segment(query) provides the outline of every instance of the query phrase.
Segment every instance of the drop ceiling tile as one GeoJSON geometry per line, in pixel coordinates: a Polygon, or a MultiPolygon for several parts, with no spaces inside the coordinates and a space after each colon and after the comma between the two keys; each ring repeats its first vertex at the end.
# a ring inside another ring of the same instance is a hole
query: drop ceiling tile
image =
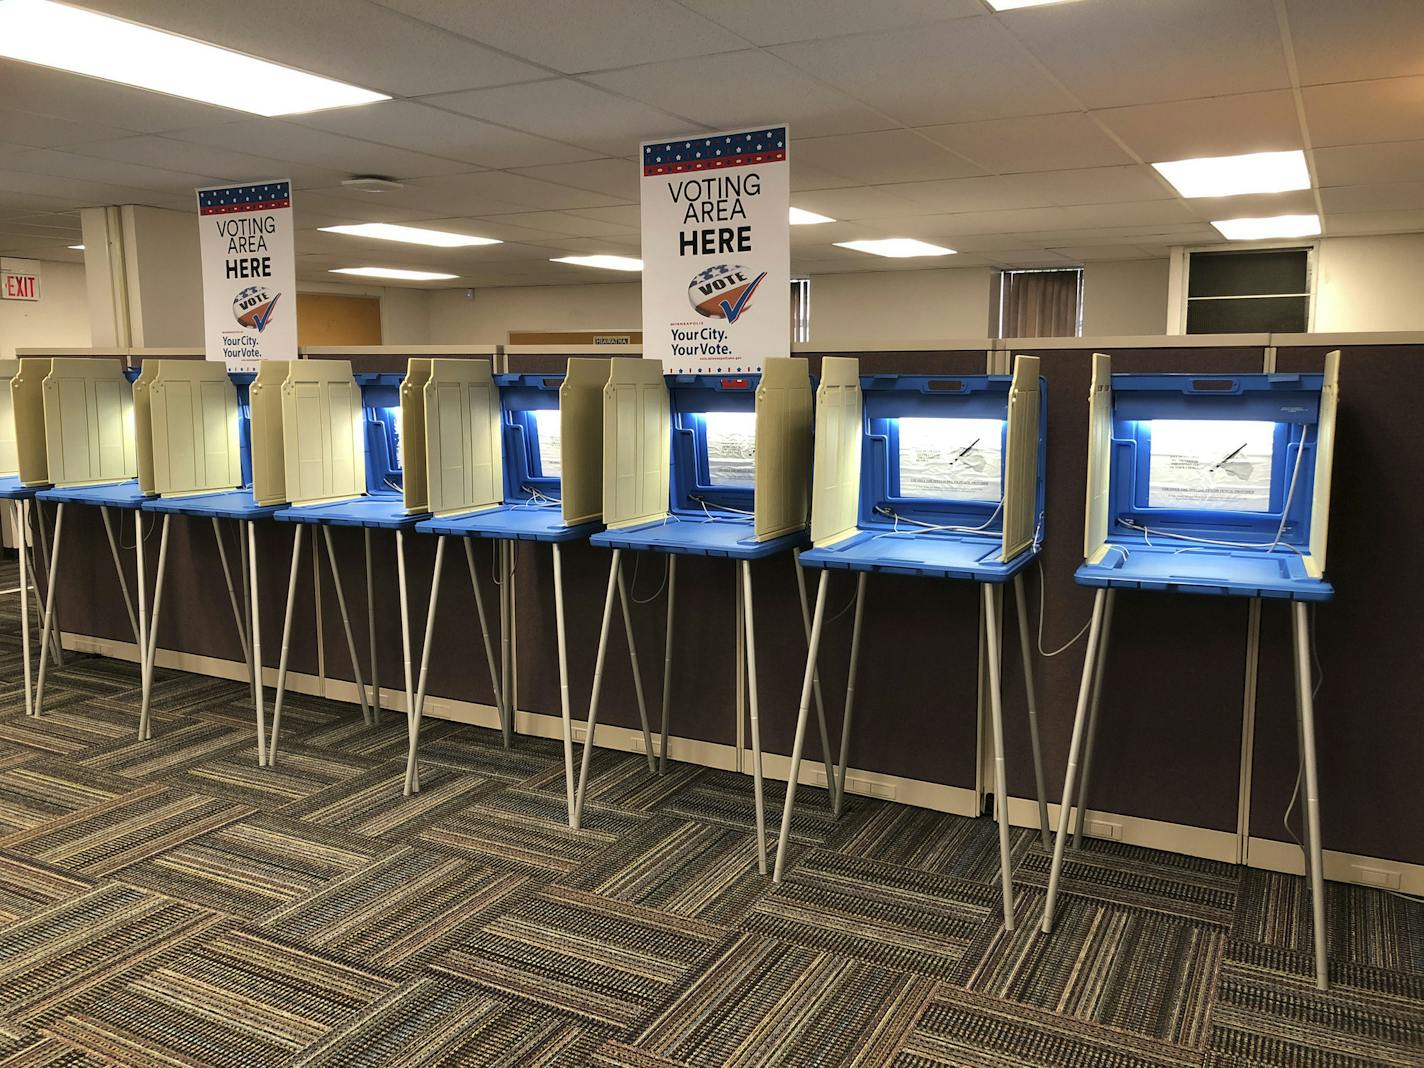
{"type": "Polygon", "coordinates": [[[1347,4],[1334,0],[1286,0],[1286,11],[1302,85],[1398,76],[1424,74],[1424,6],[1416,0],[1353,0],[1347,4]]]}
{"type": "Polygon", "coordinates": [[[502,168],[590,159],[596,153],[414,101],[392,100],[357,108],[331,110],[292,118],[294,123],[364,140],[491,168],[502,168]]]}
{"type": "Polygon", "coordinates": [[[599,159],[585,162],[518,168],[515,173],[541,180],[604,194],[622,201],[636,203],[639,199],[640,168],[636,162],[622,159],[599,159]]]}
{"type": "Polygon", "coordinates": [[[1020,269],[1046,267],[1067,267],[1072,265],[1072,258],[1051,250],[1038,248],[1019,248],[997,252],[988,259],[1009,269],[1020,269]]]}
{"type": "Polygon", "coordinates": [[[1118,261],[1135,260],[1154,258],[1135,245],[1122,244],[1118,245],[1093,245],[1060,247],[1050,250],[1074,262],[1118,261]]]}
{"type": "Polygon", "coordinates": [[[423,199],[408,190],[392,193],[358,195],[337,185],[317,190],[298,190],[293,195],[293,207],[297,226],[349,224],[363,222],[407,222],[437,214],[431,207],[412,206],[412,200],[423,199]]]}
{"type": "Polygon", "coordinates": [[[1424,140],[1397,142],[1314,149],[1313,156],[1318,184],[1323,187],[1367,184],[1377,182],[1400,182],[1414,180],[1424,173],[1424,140]]]}
{"type": "Polygon", "coordinates": [[[1343,186],[1320,190],[1321,201],[1328,217],[1368,212],[1424,210],[1424,181],[1343,186]]]}
{"type": "Polygon", "coordinates": [[[112,140],[96,141],[71,147],[65,150],[75,155],[127,164],[137,164],[174,171],[204,174],[232,182],[277,177],[291,179],[298,188],[334,184],[347,176],[347,172],[261,157],[210,146],[175,140],[155,135],[138,135],[112,140]]]}
{"type": "Polygon", "coordinates": [[[1133,165],[1044,172],[1023,177],[1036,184],[1050,203],[1062,205],[1087,205],[1174,199],[1176,194],[1150,167],[1133,165]]]}
{"type": "Polygon", "coordinates": [[[93,123],[63,119],[53,116],[0,108],[0,142],[31,147],[57,147],[123,136],[125,130],[93,123]]]}
{"type": "Polygon", "coordinates": [[[1362,144],[1385,141],[1404,141],[1417,139],[1424,128],[1424,76],[1419,76],[1304,87],[1302,91],[1307,122],[1314,147],[1362,144]]]}
{"type": "Polygon", "coordinates": [[[1359,213],[1328,214],[1325,221],[1326,234],[1331,237],[1352,235],[1413,233],[1424,231],[1424,210],[1387,211],[1359,213]]]}
{"type": "Polygon", "coordinates": [[[787,122],[796,138],[813,137],[886,129],[894,124],[887,118],[766,52],[750,50],[658,63],[588,75],[587,80],[604,88],[687,117],[711,128],[729,130],[765,123],[769,101],[775,101],[776,122],[787,122]]]}
{"type": "Polygon", "coordinates": [[[909,130],[888,130],[876,132],[793,141],[791,148],[793,169],[801,160],[815,167],[867,184],[949,179],[983,174],[981,169],[909,130]]]}
{"type": "Polygon", "coordinates": [[[1012,173],[1106,166],[1132,162],[1131,157],[1083,112],[1063,113],[924,127],[917,131],[994,173],[1012,173]]]}
{"type": "Polygon", "coordinates": [[[276,119],[251,119],[221,125],[174,131],[169,136],[179,140],[220,148],[229,147],[241,152],[321,166],[345,172],[350,175],[377,174],[402,179],[455,173],[471,170],[471,164],[359,140],[276,119]]]}
{"type": "Polygon", "coordinates": [[[1225,94],[1289,88],[1290,83],[1272,0],[1194,0],[1190,3],[1165,3],[1160,0],[1097,0],[1087,3],[1068,3],[1008,12],[997,16],[1087,108],[1100,108],[1200,97],[1208,93],[1225,94]]]}
{"type": "Polygon", "coordinates": [[[618,68],[646,61],[649,57],[677,59],[746,47],[743,39],[672,0],[603,0],[599,3],[569,3],[564,0],[482,0],[478,3],[450,3],[446,0],[380,0],[383,4],[510,54],[567,73],[618,68]]]}
{"type": "Polygon", "coordinates": [[[569,214],[571,214],[628,229],[639,229],[641,225],[641,209],[637,204],[611,207],[570,209],[569,214]]]}
{"type": "MultiPolygon", "coordinates": [[[[131,203],[149,204],[158,196],[154,191],[57,176],[0,169],[0,203],[0,207],[22,204],[39,205],[54,208],[96,206],[131,203]]],[[[0,168],[8,161],[8,157],[0,153],[0,168]]]]}
{"type": "Polygon", "coordinates": [[[694,121],[567,79],[552,79],[524,85],[434,96],[427,101],[450,110],[564,142],[579,145],[608,156],[634,156],[641,141],[699,132],[694,121]]]}
{"type": "Polygon", "coordinates": [[[797,206],[839,220],[856,220],[910,215],[916,213],[917,208],[911,201],[893,191],[893,186],[859,186],[840,189],[809,191],[796,197],[797,206]]]}
{"type": "Polygon", "coordinates": [[[240,4],[194,3],[190,0],[86,0],[85,6],[395,96],[407,96],[512,83],[541,77],[543,70],[397,12],[360,0],[245,0],[240,4]]]}
{"type": "Polygon", "coordinates": [[[1198,218],[1206,221],[1237,218],[1249,218],[1291,214],[1314,214],[1318,209],[1314,193],[1311,189],[1283,193],[1247,195],[1215,198],[1195,198],[1181,202],[1198,218]]]}
{"type": "Polygon", "coordinates": [[[0,83],[4,88],[4,103],[7,108],[58,118],[81,124],[96,124],[127,132],[157,132],[161,130],[228,122],[246,117],[244,113],[11,60],[0,59],[0,83]]]}
{"type": "Polygon", "coordinates": [[[764,0],[686,0],[688,6],[759,46],[906,28],[954,18],[982,15],[985,9],[977,0],[879,0],[871,4],[860,0],[779,0],[769,3],[764,0]]]}
{"type": "Polygon", "coordinates": [[[1054,203],[1045,194],[1041,184],[1028,175],[1015,174],[963,178],[939,181],[899,183],[890,187],[893,192],[929,212],[946,213],[1050,206],[1054,203]]]}
{"type": "MultiPolygon", "coordinates": [[[[556,210],[616,206],[621,199],[598,192],[574,188],[516,174],[497,171],[490,171],[461,177],[464,186],[477,194],[519,205],[520,210],[533,208],[556,210]]],[[[487,211],[468,214],[496,214],[487,211]]]]}
{"type": "Polygon", "coordinates": [[[3,165],[12,171],[106,183],[138,189],[148,189],[176,193],[194,190],[197,186],[213,181],[215,176],[163,170],[151,167],[96,158],[50,149],[32,149],[8,154],[3,165]]]}
{"type": "Polygon", "coordinates": [[[497,217],[503,221],[540,233],[545,240],[556,236],[573,237],[628,237],[628,228],[592,219],[566,212],[543,211],[518,213],[497,217]]]}
{"type": "Polygon", "coordinates": [[[884,112],[905,125],[922,126],[1075,110],[1076,102],[1046,76],[997,21],[987,18],[969,18],[928,25],[908,30],[772,47],[771,51],[811,75],[884,112]]]}
{"type": "Polygon", "coordinates": [[[805,191],[848,187],[859,184],[854,180],[811,165],[800,158],[797,152],[798,143],[793,130],[790,181],[790,187],[793,194],[805,191]]]}
{"type": "Polygon", "coordinates": [[[1304,144],[1292,91],[1257,92],[1097,110],[1092,114],[1145,162],[1161,162],[1181,159],[1297,149],[1304,144]]]}
{"type": "MultiPolygon", "coordinates": [[[[415,221],[417,225],[477,236],[493,238],[501,242],[529,244],[547,240],[550,234],[546,231],[509,221],[518,218],[518,213],[484,218],[425,218],[415,221]]],[[[479,251],[481,247],[476,247],[473,251],[479,251]]]]}

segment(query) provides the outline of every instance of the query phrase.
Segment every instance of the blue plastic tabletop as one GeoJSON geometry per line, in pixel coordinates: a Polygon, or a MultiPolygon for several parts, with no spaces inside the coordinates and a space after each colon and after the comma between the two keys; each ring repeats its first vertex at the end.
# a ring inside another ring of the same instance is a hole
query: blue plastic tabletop
{"type": "Polygon", "coordinates": [[[743,560],[759,559],[807,545],[810,541],[804,530],[759,542],[754,539],[752,518],[739,516],[710,518],[702,516],[675,516],[636,526],[605,530],[590,537],[591,544],[601,547],[675,554],[709,556],[743,560]]]}
{"type": "Polygon", "coordinates": [[[250,488],[186,496],[150,498],[143,503],[144,511],[199,517],[238,520],[252,520],[270,518],[283,506],[270,505],[264,506],[256,504],[250,488]]]}
{"type": "Polygon", "coordinates": [[[595,522],[564,526],[560,507],[506,504],[478,511],[425,519],[416,528],[418,532],[437,535],[558,543],[582,540],[601,528],[601,523],[595,522]]]}
{"type": "Polygon", "coordinates": [[[36,497],[39,501],[62,503],[70,503],[135,510],[139,509],[148,498],[140,489],[136,478],[120,482],[66,487],[53,487],[38,491],[36,497]]]}
{"type": "Polygon", "coordinates": [[[17,500],[33,499],[40,487],[26,486],[21,483],[18,475],[0,476],[0,499],[17,500]]]}
{"type": "Polygon", "coordinates": [[[1120,546],[1114,543],[1099,564],[1082,563],[1075,573],[1075,581],[1084,586],[1121,589],[1165,590],[1223,596],[1256,597],[1322,602],[1332,599],[1334,590],[1328,581],[1307,575],[1301,555],[1280,549],[1271,552],[1210,547],[1172,548],[1157,546],[1120,546]]]}
{"type": "Polygon", "coordinates": [[[811,567],[967,580],[995,584],[1005,582],[1028,566],[1037,556],[1031,547],[1007,562],[999,560],[1003,542],[997,537],[864,530],[836,544],[804,551],[800,557],[802,565],[811,567]]]}
{"type": "Polygon", "coordinates": [[[428,517],[427,513],[406,514],[401,496],[392,495],[370,495],[324,504],[285,507],[275,512],[273,518],[280,522],[400,530],[412,529],[420,522],[428,517]]]}

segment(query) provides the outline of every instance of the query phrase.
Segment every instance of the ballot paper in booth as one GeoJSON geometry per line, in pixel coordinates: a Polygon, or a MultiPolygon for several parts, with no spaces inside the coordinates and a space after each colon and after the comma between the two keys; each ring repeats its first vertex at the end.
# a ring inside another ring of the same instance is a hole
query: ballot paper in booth
{"type": "Polygon", "coordinates": [[[1270,511],[1273,458],[1277,424],[1262,421],[1202,420],[1153,420],[1150,426],[1151,441],[1148,480],[1148,507],[1175,508],[1260,512],[1270,511]]]}
{"type": "Polygon", "coordinates": [[[898,419],[899,439],[899,496],[953,500],[996,501],[1001,497],[1004,421],[999,419],[954,418],[906,418],[898,419]]]}

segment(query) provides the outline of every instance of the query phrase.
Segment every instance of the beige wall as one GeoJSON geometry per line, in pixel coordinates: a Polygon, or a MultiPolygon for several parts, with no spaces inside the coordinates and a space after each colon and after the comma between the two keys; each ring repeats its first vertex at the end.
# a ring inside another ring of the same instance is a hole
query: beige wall
{"type": "Polygon", "coordinates": [[[12,358],[16,348],[52,347],[85,347],[91,345],[91,339],[84,266],[76,263],[41,261],[41,299],[35,302],[0,300],[0,358],[12,358]]]}
{"type": "Polygon", "coordinates": [[[641,288],[639,282],[580,285],[474,289],[472,298],[466,297],[466,289],[435,290],[429,294],[429,342],[433,344],[504,344],[511,330],[624,330],[641,328],[641,288]]]}
{"type": "Polygon", "coordinates": [[[869,339],[890,341],[947,338],[984,338],[990,333],[990,292],[993,273],[988,267],[837,274],[813,276],[811,290],[811,342],[828,344],[839,341],[869,339]]]}
{"type": "Polygon", "coordinates": [[[1317,284],[1314,329],[1319,332],[1335,332],[1424,330],[1424,234],[1328,238],[1321,242],[1317,262],[1317,284]]]}
{"type": "Polygon", "coordinates": [[[1169,260],[1090,262],[1084,268],[1083,321],[1083,337],[1097,337],[1164,334],[1167,323],[1169,260]]]}
{"type": "Polygon", "coordinates": [[[122,207],[132,343],[136,347],[190,346],[203,344],[203,295],[197,212],[172,211],[142,206],[122,207]]]}

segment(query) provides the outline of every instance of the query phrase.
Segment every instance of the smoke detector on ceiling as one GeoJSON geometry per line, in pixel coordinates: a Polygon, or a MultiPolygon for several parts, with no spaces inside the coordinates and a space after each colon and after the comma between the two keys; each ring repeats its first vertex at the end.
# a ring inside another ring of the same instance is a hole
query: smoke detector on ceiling
{"type": "Polygon", "coordinates": [[[403,189],[403,183],[387,177],[372,175],[366,176],[358,176],[341,181],[343,186],[354,190],[376,194],[403,189]]]}

